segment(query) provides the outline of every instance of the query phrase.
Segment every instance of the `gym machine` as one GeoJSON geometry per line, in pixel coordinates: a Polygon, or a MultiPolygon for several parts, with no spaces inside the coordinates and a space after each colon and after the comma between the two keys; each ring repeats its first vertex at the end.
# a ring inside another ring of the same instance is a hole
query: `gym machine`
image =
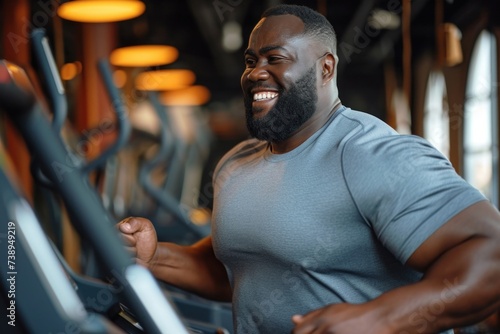
{"type": "MultiPolygon", "coordinates": [[[[193,323],[191,327],[185,320],[180,318],[173,303],[161,289],[149,271],[134,263],[126,253],[110,216],[103,206],[97,194],[75,169],[70,169],[61,174],[56,166],[67,163],[68,152],[60,138],[54,131],[36,100],[29,79],[23,69],[5,60],[0,62],[0,108],[9,118],[23,137],[32,156],[39,164],[44,175],[61,196],[79,235],[87,240],[95,250],[99,263],[105,272],[109,282],[104,283],[108,290],[99,289],[102,300],[106,290],[112,292],[120,301],[114,315],[108,313],[114,308],[89,307],[89,300],[84,300],[76,293],[79,287],[64,268],[49,246],[48,240],[42,241],[44,235],[29,207],[16,195],[7,195],[6,187],[2,187],[3,220],[1,225],[8,236],[9,221],[14,224],[19,237],[16,249],[17,266],[11,270],[7,261],[1,262],[3,291],[2,298],[5,305],[13,303],[8,294],[11,288],[7,280],[10,273],[16,272],[16,314],[21,322],[19,327],[33,333],[68,332],[67,326],[78,329],[83,333],[137,332],[186,334],[196,332],[202,324],[193,323]],[[38,291],[40,295],[22,295],[21,290],[29,292],[38,291]],[[46,271],[39,269],[43,267],[57,274],[53,277],[46,271]],[[34,301],[31,296],[39,296],[39,300],[34,301]],[[46,245],[39,250],[35,245],[46,245]],[[23,265],[32,269],[23,269],[23,265]],[[44,255],[41,260],[37,255],[44,255]],[[49,259],[46,264],[43,259],[49,259]]],[[[224,330],[220,328],[210,328],[206,325],[202,333],[219,333],[224,330]]]]}
{"type": "MultiPolygon", "coordinates": [[[[189,232],[192,236],[192,242],[210,233],[206,226],[202,227],[193,224],[184,213],[178,202],[167,194],[149,183],[147,170],[166,157],[165,153],[170,138],[166,130],[168,126],[165,113],[160,110],[158,101],[153,96],[152,100],[162,125],[160,135],[160,148],[150,164],[145,162],[139,171],[140,183],[147,188],[147,192],[158,202],[163,209],[173,213],[178,220],[177,227],[168,231],[173,234],[176,230],[178,237],[185,237],[189,232]]],[[[80,173],[83,181],[88,184],[90,173],[97,169],[102,169],[107,163],[118,151],[126,146],[131,130],[131,125],[128,119],[127,111],[119,92],[113,81],[109,63],[103,58],[98,64],[100,74],[116,115],[117,125],[119,132],[116,140],[101,154],[90,162],[81,161],[75,167],[75,172],[80,173]]],[[[32,31],[32,41],[35,58],[38,64],[40,74],[43,79],[53,114],[52,126],[56,134],[60,134],[67,112],[66,98],[45,33],[44,29],[39,28],[32,31]]],[[[205,300],[168,286],[167,291],[182,315],[193,323],[201,321],[226,328],[232,329],[232,313],[230,305],[205,300]]],[[[86,262],[85,272],[93,276],[97,276],[99,272],[95,267],[93,249],[85,248],[86,262]]],[[[81,290],[88,290],[87,286],[100,285],[86,277],[79,276],[66,265],[66,271],[71,274],[73,280],[80,283],[81,290]]],[[[75,157],[68,146],[68,155],[72,155],[71,161],[78,161],[79,157],[75,157]]],[[[95,292],[91,291],[85,295],[91,295],[95,292]]],[[[39,171],[36,175],[43,176],[39,171]]],[[[50,186],[51,182],[44,182],[50,186]]],[[[63,257],[59,256],[64,264],[63,257]]],[[[104,178],[108,177],[105,173],[104,178]]]]}

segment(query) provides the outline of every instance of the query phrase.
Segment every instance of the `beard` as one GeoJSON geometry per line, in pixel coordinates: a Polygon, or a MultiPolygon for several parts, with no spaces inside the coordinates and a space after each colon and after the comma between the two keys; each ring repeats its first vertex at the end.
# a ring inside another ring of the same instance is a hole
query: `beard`
{"type": "Polygon", "coordinates": [[[253,98],[252,94],[247,94],[244,100],[245,108],[247,129],[252,137],[269,142],[281,142],[291,137],[293,133],[301,127],[315,112],[317,101],[317,92],[316,85],[315,68],[312,66],[310,70],[286,91],[283,88],[279,89],[278,101],[276,103],[267,114],[260,118],[253,117],[253,113],[252,104],[253,98]]]}

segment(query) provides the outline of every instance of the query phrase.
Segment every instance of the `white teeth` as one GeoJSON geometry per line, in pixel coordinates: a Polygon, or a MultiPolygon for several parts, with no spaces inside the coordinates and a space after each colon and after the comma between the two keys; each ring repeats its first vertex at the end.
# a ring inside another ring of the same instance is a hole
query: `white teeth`
{"type": "Polygon", "coordinates": [[[258,101],[262,100],[275,98],[278,94],[273,92],[262,92],[254,94],[253,99],[254,101],[258,101]]]}

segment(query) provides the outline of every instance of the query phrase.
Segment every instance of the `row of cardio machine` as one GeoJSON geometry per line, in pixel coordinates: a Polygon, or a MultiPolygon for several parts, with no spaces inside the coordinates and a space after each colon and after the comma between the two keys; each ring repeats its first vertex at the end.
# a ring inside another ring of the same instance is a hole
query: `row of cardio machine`
{"type": "Polygon", "coordinates": [[[168,220],[168,224],[157,225],[159,240],[187,243],[194,242],[210,233],[209,224],[194,224],[189,211],[195,209],[183,204],[180,194],[175,194],[166,180],[179,180],[191,168],[199,168],[200,160],[193,151],[200,150],[199,144],[194,148],[189,145],[178,145],[165,114],[153,93],[149,97],[161,125],[159,133],[148,140],[155,145],[155,154],[143,155],[139,160],[135,187],[154,204],[153,210],[139,211],[117,210],[115,198],[122,166],[129,166],[130,158],[120,165],[121,155],[129,153],[143,134],[137,134],[130,122],[127,108],[121,93],[113,83],[110,66],[106,60],[101,60],[97,65],[116,114],[118,136],[97,158],[87,161],[79,156],[61,134],[66,122],[68,104],[44,29],[34,29],[31,40],[40,78],[43,82],[51,113],[50,117],[35,93],[30,77],[25,69],[7,60],[0,60],[0,117],[7,117],[23,138],[31,156],[31,172],[42,195],[39,200],[42,204],[31,206],[18,189],[15,175],[9,167],[8,158],[0,146],[0,272],[2,291],[0,298],[1,308],[7,312],[0,323],[0,332],[5,333],[167,333],[178,334],[201,333],[232,333],[232,314],[230,304],[209,301],[157,281],[147,269],[136,264],[126,251],[115,227],[116,221],[130,214],[138,214],[152,218],[153,222],[168,220]],[[68,264],[61,251],[63,246],[61,217],[63,210],[82,241],[82,271],[77,273],[68,264]],[[158,169],[165,174],[158,183],[153,175],[158,169]],[[45,211],[42,218],[36,207],[42,207],[45,211]]]}

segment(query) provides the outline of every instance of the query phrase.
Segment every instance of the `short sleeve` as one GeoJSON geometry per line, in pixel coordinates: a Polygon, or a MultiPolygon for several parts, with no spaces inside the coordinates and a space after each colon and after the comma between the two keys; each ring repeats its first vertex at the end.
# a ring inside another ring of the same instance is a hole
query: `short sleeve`
{"type": "Polygon", "coordinates": [[[377,237],[403,264],[412,254],[432,233],[465,208],[477,202],[485,199],[481,193],[466,182],[457,174],[449,161],[436,149],[421,137],[410,135],[392,135],[376,138],[368,136],[355,135],[347,141],[342,153],[342,166],[347,185],[353,200],[362,216],[372,227],[377,237]]]}

